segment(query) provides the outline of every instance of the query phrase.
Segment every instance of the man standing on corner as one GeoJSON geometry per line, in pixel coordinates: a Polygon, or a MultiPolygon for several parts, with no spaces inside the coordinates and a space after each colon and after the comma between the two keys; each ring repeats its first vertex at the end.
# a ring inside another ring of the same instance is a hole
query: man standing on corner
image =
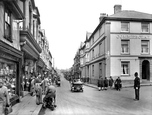
{"type": "Polygon", "coordinates": [[[138,73],[136,71],[134,75],[135,77],[134,82],[135,96],[135,101],[138,100],[139,100],[139,96],[140,82],[140,78],[138,77],[138,73]]]}

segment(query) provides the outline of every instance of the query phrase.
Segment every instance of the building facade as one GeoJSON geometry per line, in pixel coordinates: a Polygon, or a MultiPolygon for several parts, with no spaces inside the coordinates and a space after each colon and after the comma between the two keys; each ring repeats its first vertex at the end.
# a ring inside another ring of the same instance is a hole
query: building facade
{"type": "Polygon", "coordinates": [[[1,24],[0,31],[0,77],[5,81],[5,85],[8,86],[8,84],[12,85],[9,88],[10,99],[13,106],[15,103],[20,101],[20,96],[23,96],[23,91],[27,89],[23,87],[26,86],[25,80],[27,82],[33,75],[37,76],[36,75],[45,68],[45,70],[50,70],[52,65],[50,64],[51,56],[49,56],[49,44],[45,36],[45,40],[43,40],[43,32],[39,31],[41,30],[41,24],[39,11],[37,7],[35,5],[35,1],[33,0],[1,0],[0,3],[0,26],[1,24]],[[41,56],[42,50],[46,52],[42,55],[46,58],[41,58],[41,56]],[[42,41],[44,41],[43,45],[42,41]]]}
{"type": "Polygon", "coordinates": [[[88,42],[89,46],[89,48],[85,51],[87,51],[89,55],[88,62],[85,64],[88,69],[86,69],[87,73],[86,76],[89,76],[90,80],[91,83],[96,84],[99,77],[108,77],[112,76],[115,80],[118,76],[119,77],[125,82],[126,81],[132,82],[134,78],[134,72],[138,72],[142,82],[145,81],[152,81],[152,50],[151,52],[152,46],[152,39],[151,41],[152,33],[152,19],[151,14],[144,13],[135,11],[131,11],[121,10],[121,5],[115,5],[114,8],[114,14],[109,16],[104,13],[102,13],[99,19],[99,24],[89,38],[88,42]]]}
{"type": "Polygon", "coordinates": [[[14,87],[11,89],[10,87],[9,91],[10,90],[9,94],[10,96],[10,100],[12,104],[12,106],[15,102],[19,102],[19,99],[21,87],[21,77],[22,59],[23,54],[21,51],[19,35],[19,29],[17,21],[20,20],[24,19],[24,15],[20,8],[19,7],[19,3],[23,3],[21,1],[15,2],[17,1],[9,0],[5,0],[0,1],[0,41],[0,77],[6,82],[4,83],[7,87],[9,83],[10,84],[14,87]]]}

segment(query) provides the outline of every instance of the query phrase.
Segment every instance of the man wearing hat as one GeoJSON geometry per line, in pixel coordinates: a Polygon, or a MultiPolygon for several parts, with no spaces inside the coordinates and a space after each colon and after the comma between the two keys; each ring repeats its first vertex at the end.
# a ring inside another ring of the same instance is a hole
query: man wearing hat
{"type": "Polygon", "coordinates": [[[4,115],[4,110],[6,106],[6,105],[10,105],[9,94],[8,95],[8,90],[6,86],[4,86],[4,83],[2,79],[0,77],[0,115],[4,115]]]}

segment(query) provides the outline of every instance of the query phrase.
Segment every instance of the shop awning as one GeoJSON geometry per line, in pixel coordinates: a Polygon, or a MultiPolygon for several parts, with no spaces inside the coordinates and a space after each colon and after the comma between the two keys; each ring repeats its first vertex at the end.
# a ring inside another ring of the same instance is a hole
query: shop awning
{"type": "Polygon", "coordinates": [[[40,58],[39,59],[37,63],[37,67],[38,65],[39,67],[43,68],[45,64],[43,60],[40,58]]]}

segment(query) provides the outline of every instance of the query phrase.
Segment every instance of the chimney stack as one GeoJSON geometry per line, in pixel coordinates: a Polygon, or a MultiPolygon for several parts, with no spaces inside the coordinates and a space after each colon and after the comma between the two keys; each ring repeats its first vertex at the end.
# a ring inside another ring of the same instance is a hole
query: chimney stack
{"type": "Polygon", "coordinates": [[[114,8],[114,14],[115,14],[121,11],[121,7],[123,6],[119,5],[115,5],[114,8]]]}
{"type": "Polygon", "coordinates": [[[100,23],[104,17],[107,17],[106,13],[100,13],[99,22],[100,23]]]}

